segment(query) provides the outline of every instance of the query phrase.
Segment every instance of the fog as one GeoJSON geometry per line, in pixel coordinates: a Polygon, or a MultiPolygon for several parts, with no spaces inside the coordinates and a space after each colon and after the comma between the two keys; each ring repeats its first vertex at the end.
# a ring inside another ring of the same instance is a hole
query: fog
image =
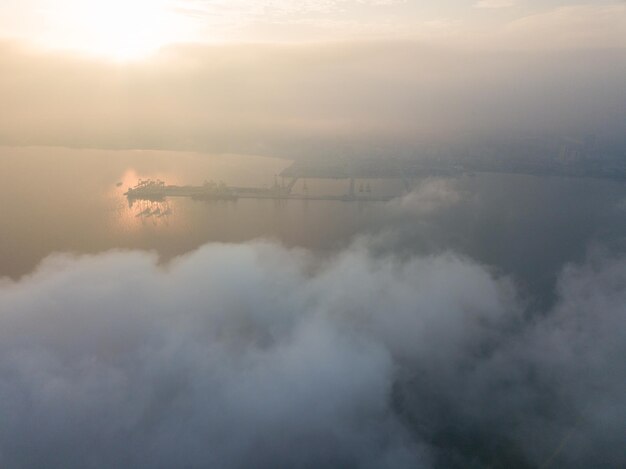
{"type": "MultiPolygon", "coordinates": [[[[46,49],[0,38],[0,381],[0,466],[11,468],[360,468],[487,469],[625,467],[626,377],[626,165],[626,56],[623,5],[554,5],[548,10],[506,1],[479,1],[457,6],[471,21],[402,16],[428,6],[401,2],[306,2],[337,21],[302,21],[307,9],[286,2],[190,3],[176,12],[211,23],[214,8],[229,13],[238,43],[170,43],[151,55],[126,62],[100,58],[87,43],[84,55],[59,49],[63,34],[46,49]],[[368,20],[350,32],[350,9],[368,20]],[[396,12],[395,21],[377,23],[385,6],[396,12]],[[143,192],[127,190],[148,178],[143,192]]],[[[101,21],[108,39],[124,4],[100,2],[109,18],[101,21]]],[[[168,6],[141,2],[140,21],[168,6]]],[[[140,38],[132,20],[130,30],[115,36],[123,53],[126,38],[140,38]]],[[[90,28],[80,13],[66,24],[90,28]]]]}
{"type": "Polygon", "coordinates": [[[548,135],[566,136],[595,134],[607,147],[623,149],[626,126],[626,97],[623,85],[626,74],[626,54],[623,49],[559,50],[480,50],[427,45],[414,42],[363,41],[314,44],[270,45],[174,45],[163,48],[154,58],[123,64],[68,53],[38,51],[10,41],[0,45],[0,99],[4,105],[0,118],[0,144],[39,144],[109,148],[147,148],[245,152],[292,157],[310,156],[419,154],[419,145],[434,143],[449,145],[470,142],[522,142],[529,138],[548,135]]]}
{"type": "Polygon", "coordinates": [[[260,242],[237,245],[210,244],[159,267],[156,256],[145,252],[120,251],[88,256],[55,255],[48,258],[30,275],[18,281],[3,280],[0,289],[0,461],[4,467],[395,467],[538,467],[549,462],[556,467],[621,467],[626,463],[623,448],[625,366],[624,307],[626,300],[626,261],[595,256],[580,265],[570,265],[560,274],[558,301],[552,310],[526,314],[511,282],[486,267],[451,253],[405,258],[371,255],[372,239],[362,239],[331,260],[322,261],[308,252],[260,242]]]}

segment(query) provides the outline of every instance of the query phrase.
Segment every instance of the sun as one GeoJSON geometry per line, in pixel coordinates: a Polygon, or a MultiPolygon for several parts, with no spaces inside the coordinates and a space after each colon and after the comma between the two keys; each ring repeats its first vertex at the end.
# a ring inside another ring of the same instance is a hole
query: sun
{"type": "Polygon", "coordinates": [[[61,0],[52,12],[52,19],[57,22],[56,42],[63,47],[80,50],[92,54],[119,60],[131,60],[146,57],[165,44],[179,40],[184,37],[184,30],[177,15],[170,9],[167,0],[61,0]]]}

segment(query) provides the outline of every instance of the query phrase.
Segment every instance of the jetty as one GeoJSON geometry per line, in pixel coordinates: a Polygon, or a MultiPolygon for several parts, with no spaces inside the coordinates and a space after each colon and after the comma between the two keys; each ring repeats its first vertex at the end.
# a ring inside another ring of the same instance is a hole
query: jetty
{"type": "Polygon", "coordinates": [[[287,178],[282,177],[280,185],[276,177],[273,186],[268,188],[258,187],[241,187],[229,186],[222,182],[206,181],[203,185],[197,186],[187,185],[183,186],[169,185],[159,179],[140,179],[136,185],[128,189],[124,194],[131,202],[135,200],[148,200],[157,201],[172,197],[187,197],[195,200],[218,201],[234,201],[238,199],[306,200],[364,201],[375,202],[384,202],[394,198],[389,196],[385,197],[372,194],[369,182],[364,186],[362,182],[356,189],[355,178],[349,178],[345,193],[340,195],[309,194],[307,189],[305,194],[296,194],[291,191],[299,178],[295,177],[287,178]]]}

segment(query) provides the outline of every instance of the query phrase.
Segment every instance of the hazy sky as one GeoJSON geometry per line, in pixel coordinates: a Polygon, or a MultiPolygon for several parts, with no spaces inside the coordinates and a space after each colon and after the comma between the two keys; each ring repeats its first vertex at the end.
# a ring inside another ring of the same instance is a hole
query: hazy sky
{"type": "Polygon", "coordinates": [[[54,48],[75,49],[115,58],[133,58],[142,57],[164,45],[174,42],[292,42],[367,39],[412,39],[429,42],[469,46],[521,48],[582,47],[626,47],[626,5],[623,1],[607,0],[442,0],[435,2],[412,0],[110,0],[9,0],[0,3],[0,37],[24,39],[36,44],[54,48]]]}
{"type": "Polygon", "coordinates": [[[586,135],[593,132],[604,140],[623,142],[626,131],[626,96],[623,89],[626,72],[626,49],[583,51],[458,51],[409,42],[379,41],[278,46],[268,45],[171,46],[151,60],[121,64],[62,54],[25,52],[18,47],[0,43],[0,98],[4,112],[0,113],[0,143],[77,146],[103,148],[145,148],[250,153],[276,156],[397,155],[413,149],[413,144],[432,141],[453,143],[461,139],[524,139],[534,135],[586,135]]]}

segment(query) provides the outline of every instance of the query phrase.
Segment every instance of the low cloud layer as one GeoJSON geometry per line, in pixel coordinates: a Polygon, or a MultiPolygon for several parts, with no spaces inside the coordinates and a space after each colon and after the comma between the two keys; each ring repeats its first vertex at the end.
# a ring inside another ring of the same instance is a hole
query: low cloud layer
{"type": "Polygon", "coordinates": [[[318,261],[305,251],[288,250],[276,244],[208,245],[163,267],[154,255],[138,252],[113,252],[96,256],[52,255],[31,275],[16,282],[0,281],[0,462],[3,467],[370,467],[535,467],[547,462],[556,467],[624,467],[623,423],[626,419],[625,376],[626,260],[591,259],[586,265],[567,268],[560,277],[560,300],[550,312],[528,312],[520,305],[511,282],[470,261],[451,254],[402,260],[371,255],[365,240],[330,261],[318,261]]]}

